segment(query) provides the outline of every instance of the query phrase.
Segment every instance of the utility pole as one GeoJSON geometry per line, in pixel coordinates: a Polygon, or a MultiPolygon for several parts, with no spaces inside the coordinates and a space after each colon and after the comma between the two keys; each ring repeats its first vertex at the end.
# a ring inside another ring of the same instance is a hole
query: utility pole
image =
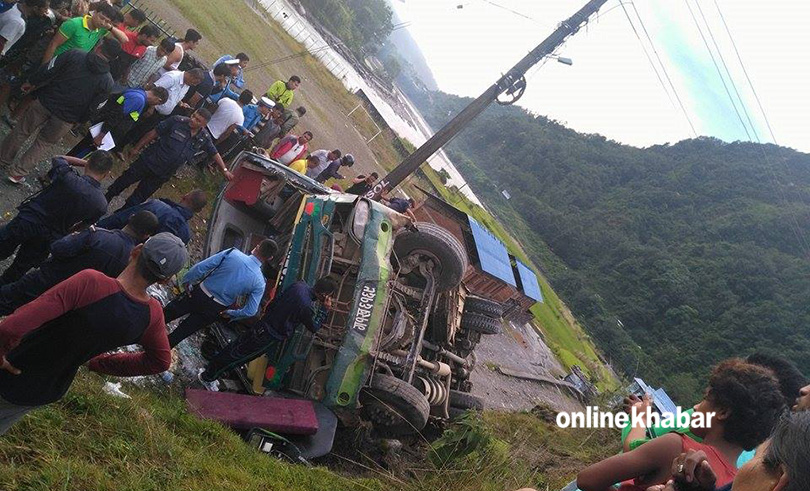
{"type": "Polygon", "coordinates": [[[590,0],[585,6],[568,19],[560,24],[555,31],[475,100],[470,104],[419,148],[407,157],[386,176],[378,181],[365,197],[377,200],[385,187],[395,188],[409,175],[416,171],[426,160],[454,137],[494,101],[506,105],[513,104],[521,97],[526,87],[525,73],[534,65],[550,54],[570,36],[576,34],[588,20],[608,0],[590,0]],[[512,97],[511,101],[505,102],[499,101],[498,97],[504,93],[512,97]]]}

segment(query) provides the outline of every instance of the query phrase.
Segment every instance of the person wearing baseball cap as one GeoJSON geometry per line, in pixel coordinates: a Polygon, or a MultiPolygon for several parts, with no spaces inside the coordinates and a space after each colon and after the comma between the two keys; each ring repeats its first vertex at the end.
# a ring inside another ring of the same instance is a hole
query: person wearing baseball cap
{"type": "Polygon", "coordinates": [[[0,435],[28,412],[61,399],[69,388],[80,366],[87,363],[90,370],[104,374],[119,376],[155,375],[168,369],[172,360],[161,304],[147,293],[147,286],[168,280],[188,262],[188,253],[182,240],[165,231],[155,235],[132,250],[127,268],[116,278],[111,278],[98,271],[86,269],[61,282],[36,299],[18,309],[0,323],[0,435]],[[106,353],[131,344],[140,344],[143,351],[128,353],[106,353]]]}
{"type": "Polygon", "coordinates": [[[245,52],[240,52],[235,57],[231,55],[224,55],[214,62],[213,66],[215,67],[221,63],[237,68],[236,69],[232,76],[234,85],[239,89],[244,89],[246,85],[243,70],[247,67],[250,60],[249,56],[245,52]]]}
{"type": "Polygon", "coordinates": [[[257,132],[261,130],[270,118],[271,111],[275,104],[274,102],[265,96],[260,99],[257,104],[247,104],[243,105],[242,109],[244,121],[237,131],[243,134],[249,134],[253,137],[257,132]]]}

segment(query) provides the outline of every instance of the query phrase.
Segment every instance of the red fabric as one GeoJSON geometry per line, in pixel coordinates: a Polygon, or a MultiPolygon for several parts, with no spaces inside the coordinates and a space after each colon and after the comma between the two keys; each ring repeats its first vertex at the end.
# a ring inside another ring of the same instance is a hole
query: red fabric
{"type": "Polygon", "coordinates": [[[225,200],[241,202],[251,206],[256,203],[260,194],[263,175],[260,173],[251,169],[240,167],[236,172],[234,179],[228,187],[225,194],[225,200]]]}
{"type": "MultiPolygon", "coordinates": [[[[109,278],[102,273],[89,269],[80,272],[52,288],[35,300],[19,308],[0,323],[0,352],[3,356],[17,346],[24,335],[69,311],[84,307],[112,294],[124,292],[117,280],[109,278]]],[[[171,361],[171,354],[161,304],[155,299],[149,299],[150,322],[139,343],[144,348],[144,352],[134,353],[107,354],[96,357],[89,362],[89,369],[102,373],[121,376],[143,375],[159,373],[169,368],[171,361]]],[[[131,297],[132,300],[143,303],[131,297]]]]}
{"type": "Polygon", "coordinates": [[[141,58],[144,54],[148,46],[141,45],[137,42],[138,32],[121,29],[125,34],[129,40],[121,45],[124,52],[136,58],[141,58]]]}
{"type": "MultiPolygon", "coordinates": [[[[732,482],[737,472],[737,468],[733,464],[729,463],[723,455],[713,447],[707,444],[699,443],[680,433],[682,448],[682,452],[687,452],[691,450],[697,451],[700,450],[704,451],[707,456],[708,461],[717,477],[716,487],[720,488],[732,482]]],[[[648,483],[644,485],[637,484],[637,480],[628,480],[621,484],[618,491],[644,491],[655,483],[648,483]]]]}
{"type": "Polygon", "coordinates": [[[169,367],[171,359],[161,306],[156,300],[133,297],[126,292],[119,281],[97,271],[86,269],[60,283],[35,300],[17,310],[0,324],[0,344],[3,354],[12,365],[20,369],[22,373],[16,375],[0,370],[0,397],[13,404],[32,406],[47,404],[58,400],[67,392],[80,366],[90,363],[93,370],[116,375],[140,375],[157,373],[169,367]],[[97,356],[133,344],[143,345],[143,352],[97,356]]]}
{"type": "Polygon", "coordinates": [[[737,473],[737,469],[734,463],[729,463],[723,455],[712,446],[697,442],[684,435],[681,435],[682,441],[682,447],[684,452],[691,450],[701,450],[706,453],[709,462],[717,477],[716,487],[720,488],[732,482],[737,473]]]}
{"type": "Polygon", "coordinates": [[[0,355],[4,356],[19,344],[21,338],[27,333],[71,310],[79,309],[107,296],[120,291],[120,284],[116,281],[95,281],[99,276],[105,279],[110,279],[101,273],[91,270],[85,270],[80,272],[50,289],[33,301],[19,308],[0,323],[0,355]]]}
{"type": "Polygon", "coordinates": [[[186,389],[186,399],[189,410],[200,418],[214,420],[237,429],[262,428],[282,433],[305,435],[312,435],[318,432],[319,425],[312,401],[307,400],[245,395],[225,392],[213,392],[202,390],[186,389]]]}

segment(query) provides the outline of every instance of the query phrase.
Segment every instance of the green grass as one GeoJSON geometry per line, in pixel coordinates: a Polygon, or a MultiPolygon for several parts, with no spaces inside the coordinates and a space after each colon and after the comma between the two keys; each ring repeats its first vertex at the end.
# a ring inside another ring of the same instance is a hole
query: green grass
{"type": "MultiPolygon", "coordinates": [[[[557,489],[572,479],[579,469],[614,452],[618,447],[618,435],[611,431],[559,430],[545,410],[545,421],[535,415],[489,412],[455,428],[441,441],[456,446],[459,432],[472,431],[477,437],[467,439],[476,446],[462,456],[453,447],[454,458],[436,463],[436,455],[426,443],[415,442],[388,470],[371,460],[361,466],[341,466],[353,475],[349,477],[319,467],[311,468],[283,463],[246,445],[236,434],[216,423],[200,420],[187,413],[182,397],[166,388],[140,389],[126,383],[122,389],[133,397],[129,400],[112,397],[100,391],[105,378],[82,371],[65,399],[29,413],[0,439],[0,489],[51,490],[341,490],[512,490],[524,486],[557,489]]],[[[371,447],[358,449],[378,460],[371,447]]]]}
{"type": "MultiPolygon", "coordinates": [[[[241,0],[213,0],[205,2],[194,0],[171,0],[170,3],[174,5],[191,25],[201,32],[206,33],[206,37],[199,50],[204,59],[216,59],[223,47],[237,48],[253,54],[252,64],[257,65],[292,54],[305,52],[305,48],[293,38],[274,21],[266,22],[241,0]],[[264,41],[269,32],[275,38],[281,41],[285,47],[284,52],[271,50],[264,41]]],[[[293,63],[305,63],[318,77],[315,82],[326,91],[334,94],[335,100],[350,109],[356,104],[356,100],[345,88],[317,59],[308,54],[293,63]]],[[[284,70],[284,63],[279,63],[266,66],[260,70],[249,72],[251,78],[257,78],[268,86],[274,81],[288,75],[284,70]]]]}
{"type": "Polygon", "coordinates": [[[588,465],[618,453],[620,437],[618,432],[613,430],[559,429],[551,417],[555,414],[546,408],[538,407],[539,416],[531,413],[507,413],[492,411],[483,413],[483,422],[495,437],[507,443],[509,450],[507,469],[489,469],[491,473],[500,472],[504,475],[498,479],[487,479],[487,469],[483,469],[480,476],[464,475],[468,483],[466,489],[511,490],[526,486],[542,490],[549,489],[553,490],[560,489],[576,477],[577,473],[588,465]],[[476,487],[475,477],[480,477],[484,485],[476,487]]]}
{"type": "Polygon", "coordinates": [[[62,401],[29,414],[0,439],[0,489],[53,490],[164,490],[173,489],[196,490],[252,490],[283,489],[288,490],[381,489],[378,481],[344,478],[321,468],[309,469],[280,462],[247,446],[237,435],[218,424],[199,420],[187,413],[183,399],[167,391],[159,394],[129,386],[123,389],[134,398],[128,400],[115,398],[100,392],[104,379],[94,374],[81,374],[69,393],[62,401]]]}
{"type": "MultiPolygon", "coordinates": [[[[619,382],[601,361],[596,351],[594,343],[572,316],[541,273],[536,276],[542,292],[544,301],[531,307],[530,311],[534,316],[534,325],[541,333],[546,343],[555,354],[560,362],[568,369],[576,365],[594,380],[600,391],[609,392],[616,390],[619,386],[619,382]]],[[[421,167],[430,182],[443,198],[484,225],[504,243],[511,254],[537,271],[533,264],[519,244],[506,230],[499,221],[483,208],[471,202],[460,193],[444,185],[438,173],[426,164],[421,167]]]]}

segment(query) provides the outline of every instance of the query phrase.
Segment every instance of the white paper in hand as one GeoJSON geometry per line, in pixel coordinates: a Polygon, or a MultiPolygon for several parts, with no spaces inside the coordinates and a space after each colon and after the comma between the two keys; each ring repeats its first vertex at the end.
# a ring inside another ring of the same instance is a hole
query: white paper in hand
{"type": "MultiPolygon", "coordinates": [[[[104,137],[101,145],[97,148],[100,150],[110,150],[115,147],[115,143],[113,138],[110,132],[107,132],[104,137]]],[[[100,122],[90,128],[91,137],[96,138],[100,133],[102,128],[103,122],[100,122]]]]}

